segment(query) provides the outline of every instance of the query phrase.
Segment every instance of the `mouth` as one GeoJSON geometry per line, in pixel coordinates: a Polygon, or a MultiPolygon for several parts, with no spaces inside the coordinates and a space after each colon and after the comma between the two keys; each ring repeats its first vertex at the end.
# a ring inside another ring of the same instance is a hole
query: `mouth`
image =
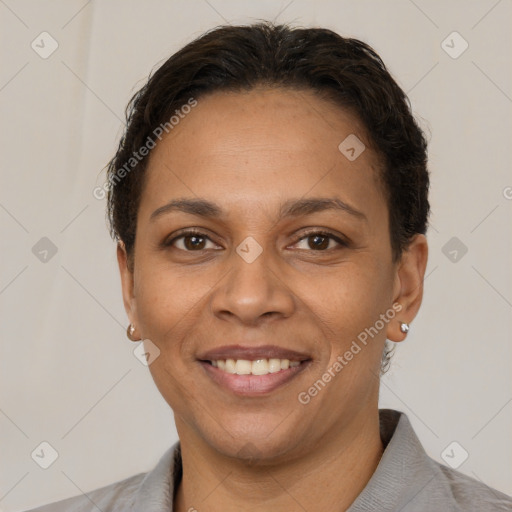
{"type": "Polygon", "coordinates": [[[246,348],[237,345],[228,347],[221,347],[201,356],[198,360],[209,377],[219,386],[236,394],[244,396],[258,396],[269,393],[286,384],[302,372],[311,363],[311,357],[305,354],[280,348],[275,346],[254,347],[246,348]]]}

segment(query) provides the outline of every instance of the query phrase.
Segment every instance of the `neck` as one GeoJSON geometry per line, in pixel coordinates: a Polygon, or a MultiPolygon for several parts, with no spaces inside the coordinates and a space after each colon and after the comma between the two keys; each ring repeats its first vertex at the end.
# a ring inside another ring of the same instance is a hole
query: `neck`
{"type": "Polygon", "coordinates": [[[227,457],[206,446],[204,440],[186,434],[180,436],[183,470],[183,477],[176,494],[174,511],[185,512],[196,510],[200,512],[222,512],[258,510],[271,510],[277,512],[328,510],[346,510],[363,490],[377,467],[384,449],[380,438],[378,408],[370,415],[355,419],[342,431],[330,432],[298,458],[271,465],[251,464],[227,457]]]}

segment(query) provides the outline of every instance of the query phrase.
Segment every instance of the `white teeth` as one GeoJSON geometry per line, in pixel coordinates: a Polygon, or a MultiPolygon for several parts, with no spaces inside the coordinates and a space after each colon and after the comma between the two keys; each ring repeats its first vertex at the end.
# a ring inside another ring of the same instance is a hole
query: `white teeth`
{"type": "Polygon", "coordinates": [[[237,360],[232,359],[211,361],[212,366],[219,368],[221,370],[231,374],[246,375],[266,375],[270,373],[275,373],[292,367],[296,367],[300,365],[300,361],[291,361],[287,359],[281,359],[274,358],[270,359],[258,359],[253,361],[241,359],[237,360]]]}
{"type": "Polygon", "coordinates": [[[247,360],[237,360],[235,366],[235,372],[240,375],[246,375],[251,374],[252,369],[252,365],[251,361],[247,360]]]}
{"type": "Polygon", "coordinates": [[[224,371],[226,371],[228,373],[235,374],[236,372],[235,367],[236,361],[232,359],[227,359],[225,362],[225,366],[224,371]]]}
{"type": "MultiPolygon", "coordinates": [[[[273,373],[277,372],[281,370],[281,360],[279,359],[270,359],[268,363],[268,369],[269,373],[273,373]]],[[[289,361],[287,360],[282,360],[285,361],[289,361]]]]}
{"type": "Polygon", "coordinates": [[[269,373],[269,364],[268,360],[264,359],[260,359],[252,362],[251,369],[251,373],[254,375],[265,375],[269,373]]]}

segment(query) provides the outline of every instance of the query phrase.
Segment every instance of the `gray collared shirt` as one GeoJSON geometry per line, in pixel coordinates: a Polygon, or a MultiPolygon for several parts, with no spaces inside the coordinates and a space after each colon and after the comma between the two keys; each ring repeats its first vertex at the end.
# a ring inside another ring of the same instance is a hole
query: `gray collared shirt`
{"type": "MultiPolygon", "coordinates": [[[[385,449],[376,470],[365,487],[346,512],[448,512],[463,511],[467,512],[512,511],[512,498],[478,481],[435,461],[426,454],[405,413],[389,409],[380,409],[380,432],[385,449]]],[[[33,509],[28,512],[172,512],[174,492],[182,477],[180,445],[178,441],[165,452],[154,469],[147,473],[142,473],[81,495],[33,509]]]]}

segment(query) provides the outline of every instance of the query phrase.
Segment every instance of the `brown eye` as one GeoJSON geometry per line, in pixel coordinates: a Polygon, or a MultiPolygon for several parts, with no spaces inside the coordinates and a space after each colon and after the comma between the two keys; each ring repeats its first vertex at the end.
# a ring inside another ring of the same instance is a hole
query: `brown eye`
{"type": "Polygon", "coordinates": [[[311,235],[307,237],[308,239],[311,243],[309,243],[310,248],[315,249],[321,250],[322,249],[327,249],[329,245],[330,239],[329,237],[322,235],[311,235]]]}
{"type": "Polygon", "coordinates": [[[181,238],[183,238],[184,246],[185,246],[187,250],[199,250],[204,249],[205,242],[205,238],[195,235],[188,235],[183,237],[181,238]]]}
{"type": "Polygon", "coordinates": [[[203,233],[198,232],[194,231],[189,231],[183,232],[180,235],[175,237],[164,244],[167,247],[174,247],[180,250],[188,252],[196,252],[208,249],[207,244],[209,242],[214,245],[210,238],[203,233]]]}
{"type": "Polygon", "coordinates": [[[304,242],[305,240],[307,247],[303,247],[299,249],[311,250],[319,252],[325,252],[330,249],[336,249],[336,244],[339,246],[346,247],[347,243],[342,240],[338,237],[331,233],[321,232],[311,232],[300,238],[297,243],[304,242]],[[334,242],[334,246],[332,246],[331,242],[334,242]]]}

